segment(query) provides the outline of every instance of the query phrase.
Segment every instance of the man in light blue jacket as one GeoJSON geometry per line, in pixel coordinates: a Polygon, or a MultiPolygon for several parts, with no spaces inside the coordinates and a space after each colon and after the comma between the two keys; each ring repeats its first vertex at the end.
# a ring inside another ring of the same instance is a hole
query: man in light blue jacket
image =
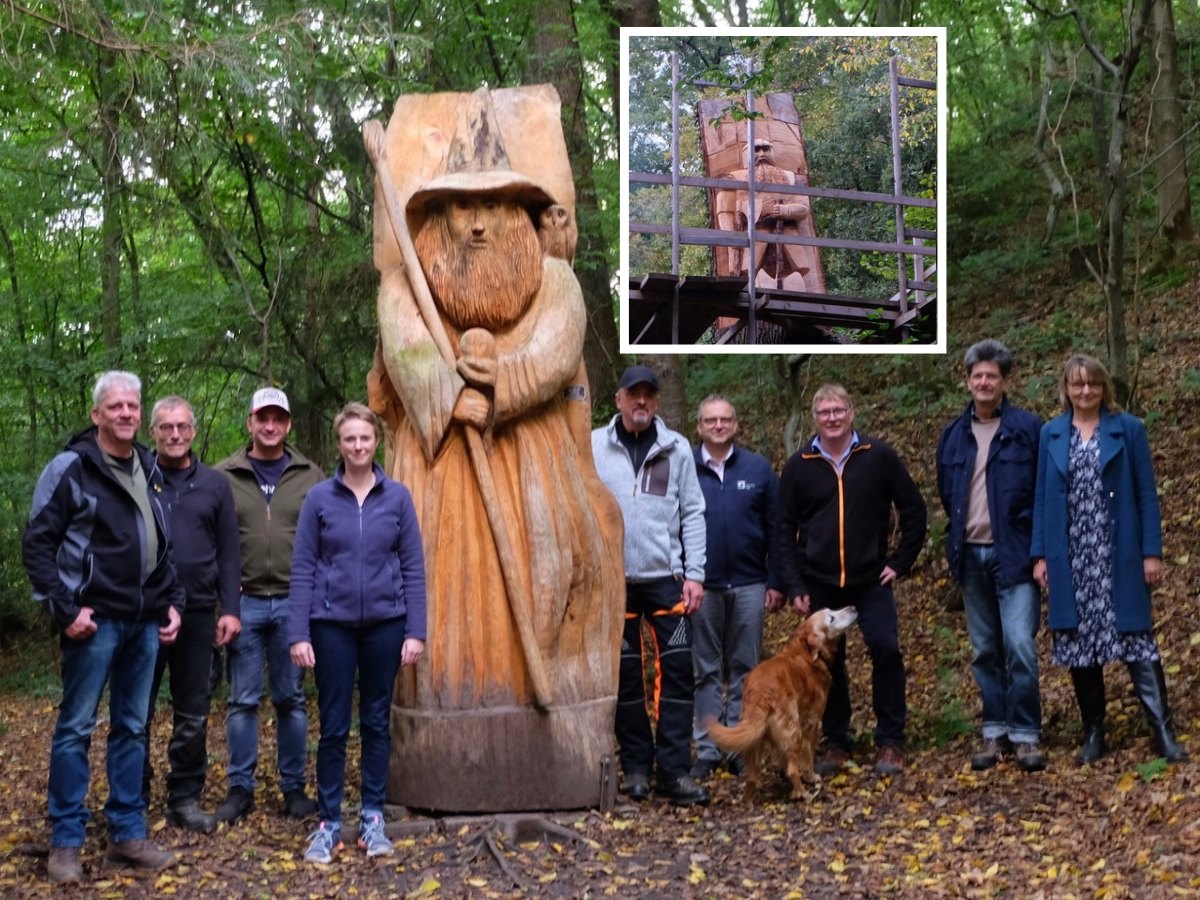
{"type": "Polygon", "coordinates": [[[616,730],[623,774],[620,790],[635,801],[650,797],[650,776],[657,765],[656,792],[679,805],[707,804],[710,795],[690,776],[693,703],[692,630],[689,618],[702,602],[706,547],[705,506],[688,440],[657,418],[658,379],[648,366],[630,366],[622,375],[616,397],[618,413],[608,425],[592,432],[593,453],[598,474],[617,499],[625,523],[624,562],[626,589],[626,622],[622,641],[616,730]],[[657,678],[657,734],[653,734],[646,706],[641,630],[643,619],[651,626],[657,678]]]}

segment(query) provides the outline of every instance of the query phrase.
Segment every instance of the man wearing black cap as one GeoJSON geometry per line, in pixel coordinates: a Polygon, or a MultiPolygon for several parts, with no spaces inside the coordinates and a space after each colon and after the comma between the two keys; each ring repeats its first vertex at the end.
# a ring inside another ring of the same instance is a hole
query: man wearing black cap
{"type": "Polygon", "coordinates": [[[623,373],[616,396],[617,414],[608,426],[593,431],[592,440],[596,471],[618,500],[625,524],[624,563],[626,590],[626,621],[622,643],[616,730],[623,774],[620,790],[635,801],[649,798],[651,773],[657,764],[656,791],[678,805],[708,804],[709,793],[690,777],[693,688],[690,615],[698,609],[702,600],[706,548],[705,505],[688,441],[657,418],[658,380],[652,369],[635,364],[623,373]],[[653,734],[646,705],[641,633],[643,619],[652,627],[657,678],[657,734],[653,734]]]}

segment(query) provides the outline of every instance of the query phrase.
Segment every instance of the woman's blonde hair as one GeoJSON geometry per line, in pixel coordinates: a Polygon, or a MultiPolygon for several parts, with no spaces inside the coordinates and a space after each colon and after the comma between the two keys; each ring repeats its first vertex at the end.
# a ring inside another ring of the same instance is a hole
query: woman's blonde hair
{"type": "Polygon", "coordinates": [[[353,401],[346,404],[334,419],[332,430],[336,442],[340,440],[340,429],[348,420],[361,420],[371,425],[375,432],[378,443],[382,444],[384,440],[384,433],[382,421],[368,406],[360,402],[353,401]]]}

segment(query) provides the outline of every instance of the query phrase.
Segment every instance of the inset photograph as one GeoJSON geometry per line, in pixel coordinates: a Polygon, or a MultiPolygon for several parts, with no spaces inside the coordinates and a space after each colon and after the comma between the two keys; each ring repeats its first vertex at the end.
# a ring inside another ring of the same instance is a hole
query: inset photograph
{"type": "Polygon", "coordinates": [[[621,350],[628,353],[945,352],[945,301],[938,261],[944,227],[945,28],[910,29],[784,29],[739,31],[622,29],[622,179],[621,350]]]}

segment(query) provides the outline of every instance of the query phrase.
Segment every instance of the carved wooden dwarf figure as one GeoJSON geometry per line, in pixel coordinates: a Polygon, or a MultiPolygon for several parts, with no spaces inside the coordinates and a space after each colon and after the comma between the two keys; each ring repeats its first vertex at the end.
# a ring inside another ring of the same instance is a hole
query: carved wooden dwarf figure
{"type": "MultiPolygon", "coordinates": [[[[749,219],[754,218],[756,230],[788,235],[812,234],[811,217],[811,203],[806,196],[777,194],[760,187],[755,193],[753,217],[751,215],[749,193],[744,190],[721,190],[716,193],[716,218],[720,228],[745,233],[749,219]]],[[[756,286],[799,291],[817,291],[816,277],[808,277],[816,268],[813,248],[800,245],[756,242],[753,266],[756,286]]],[[[771,141],[756,138],[754,149],[754,182],[766,184],[796,184],[796,174],[774,165],[771,141]]],[[[743,248],[731,248],[734,273],[748,274],[747,251],[743,248]]],[[[734,180],[748,180],[748,169],[740,169],[729,173],[727,177],[734,180]]]]}
{"type": "Polygon", "coordinates": [[[543,87],[401,97],[386,134],[373,122],[363,130],[377,170],[376,263],[382,278],[378,306],[380,339],[370,380],[371,400],[391,429],[388,469],[413,492],[425,543],[429,600],[427,663],[400,675],[392,715],[393,756],[388,798],[411,807],[457,811],[577,808],[600,801],[600,758],[611,751],[622,605],[621,524],[617,507],[595,474],[590,451],[590,403],[581,353],[587,320],[580,287],[569,265],[575,247],[574,194],[554,89],[543,87]]]}

